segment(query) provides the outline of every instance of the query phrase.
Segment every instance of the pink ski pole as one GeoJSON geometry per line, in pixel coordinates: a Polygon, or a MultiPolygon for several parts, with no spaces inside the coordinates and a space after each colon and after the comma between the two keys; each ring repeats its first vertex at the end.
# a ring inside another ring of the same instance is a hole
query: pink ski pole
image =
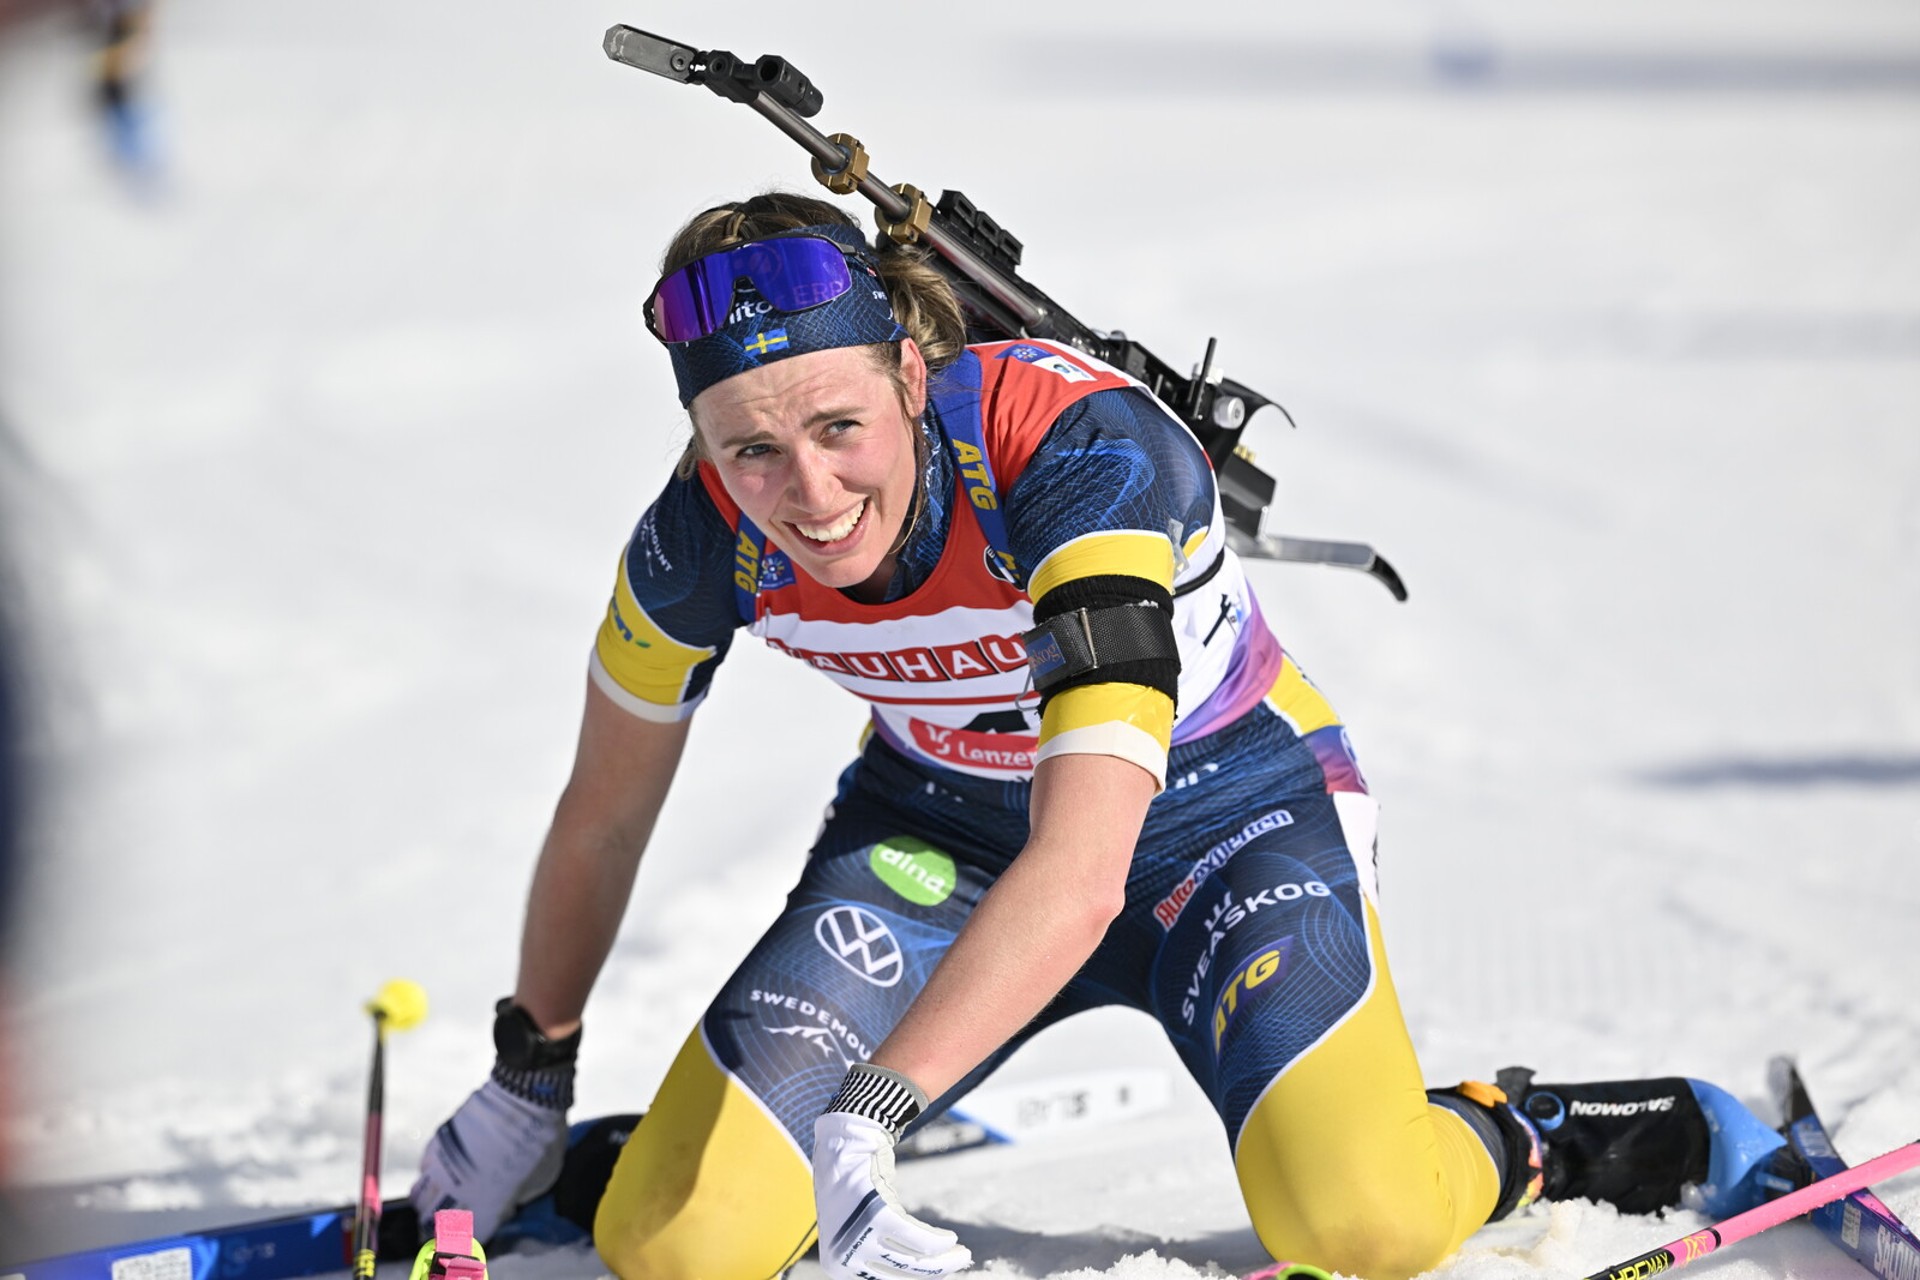
{"type": "Polygon", "coordinates": [[[1920,1166],[1920,1139],[1861,1164],[1854,1166],[1650,1252],[1588,1276],[1585,1280],[1643,1280],[1690,1264],[1720,1248],[1759,1233],[1898,1173],[1920,1166]]]}

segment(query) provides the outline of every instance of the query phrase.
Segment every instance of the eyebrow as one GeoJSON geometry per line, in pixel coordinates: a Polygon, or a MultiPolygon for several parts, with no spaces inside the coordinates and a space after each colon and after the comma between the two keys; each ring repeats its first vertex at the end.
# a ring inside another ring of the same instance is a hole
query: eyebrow
{"type": "MultiPolygon", "coordinates": [[[[823,423],[852,419],[861,419],[866,411],[859,406],[841,406],[822,409],[811,416],[802,424],[804,429],[811,429],[823,423]]],[[[721,449],[730,449],[774,439],[774,434],[764,428],[726,437],[716,445],[721,449]]]]}
{"type": "Polygon", "coordinates": [[[747,434],[728,437],[719,442],[717,448],[728,449],[772,439],[772,433],[765,430],[759,430],[747,434]]]}

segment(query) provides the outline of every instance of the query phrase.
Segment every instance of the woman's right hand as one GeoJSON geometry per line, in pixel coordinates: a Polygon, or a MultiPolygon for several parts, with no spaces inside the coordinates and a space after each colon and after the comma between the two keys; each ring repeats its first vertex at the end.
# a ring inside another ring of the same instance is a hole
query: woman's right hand
{"type": "Polygon", "coordinates": [[[581,1031],[576,1025],[566,1036],[550,1038],[524,1008],[509,996],[496,1003],[493,1037],[497,1054],[492,1075],[436,1132],[423,1152],[421,1174],[409,1195],[424,1225],[441,1209],[460,1208],[473,1212],[473,1238],[485,1242],[518,1207],[548,1190],[558,1179],[564,1158],[581,1031]]]}
{"type": "Polygon", "coordinates": [[[564,1158],[568,1126],[565,1111],[513,1094],[492,1078],[470,1096],[436,1132],[423,1151],[420,1175],[409,1194],[425,1230],[439,1209],[458,1208],[473,1212],[473,1238],[485,1242],[521,1205],[547,1191],[558,1178],[564,1158]]]}

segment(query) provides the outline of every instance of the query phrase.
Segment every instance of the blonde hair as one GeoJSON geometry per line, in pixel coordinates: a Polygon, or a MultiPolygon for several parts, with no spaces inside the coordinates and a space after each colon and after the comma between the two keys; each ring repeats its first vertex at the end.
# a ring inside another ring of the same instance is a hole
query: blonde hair
{"type": "MultiPolygon", "coordinates": [[[[927,261],[927,250],[883,242],[874,249],[874,261],[893,312],[921,352],[930,376],[957,361],[967,342],[964,314],[946,278],[927,261]]],[[[815,198],[782,191],[772,191],[703,211],[691,219],[675,236],[662,259],[663,276],[713,252],[786,231],[831,224],[858,229],[858,223],[837,206],[815,198]]],[[[912,415],[897,342],[866,347],[877,368],[888,376],[910,419],[912,415]]],[[[691,477],[703,455],[697,427],[675,470],[682,479],[691,477]]]]}

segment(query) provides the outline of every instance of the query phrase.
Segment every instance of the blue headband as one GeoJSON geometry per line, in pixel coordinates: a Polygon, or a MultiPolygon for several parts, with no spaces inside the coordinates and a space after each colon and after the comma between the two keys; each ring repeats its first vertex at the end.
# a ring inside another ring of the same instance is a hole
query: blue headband
{"type": "Polygon", "coordinates": [[[713,334],[684,343],[667,343],[682,405],[687,407],[700,392],[733,376],[789,356],[841,347],[897,342],[909,335],[892,311],[870,253],[859,231],[849,226],[828,224],[803,228],[764,239],[796,235],[824,236],[845,247],[852,281],[847,292],[822,305],[795,312],[779,312],[766,303],[746,278],[738,280],[729,325],[713,334]]]}

